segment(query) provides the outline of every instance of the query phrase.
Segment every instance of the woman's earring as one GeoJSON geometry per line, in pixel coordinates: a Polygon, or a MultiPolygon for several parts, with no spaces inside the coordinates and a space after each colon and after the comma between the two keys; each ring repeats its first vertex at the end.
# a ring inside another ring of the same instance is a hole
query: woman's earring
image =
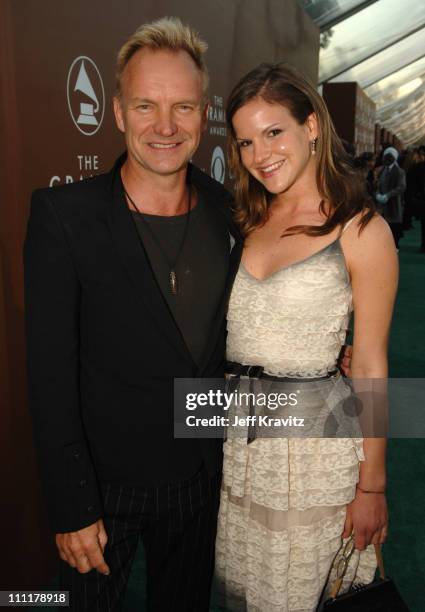
{"type": "Polygon", "coordinates": [[[317,137],[310,142],[311,152],[311,154],[314,155],[316,154],[317,146],[317,137]]]}

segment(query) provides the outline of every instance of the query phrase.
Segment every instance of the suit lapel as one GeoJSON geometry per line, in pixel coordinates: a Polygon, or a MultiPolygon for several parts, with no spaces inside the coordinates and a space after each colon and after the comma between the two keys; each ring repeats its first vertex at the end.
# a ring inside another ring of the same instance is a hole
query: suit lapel
{"type": "Polygon", "coordinates": [[[107,216],[107,221],[117,253],[129,277],[137,297],[142,307],[148,310],[151,317],[155,321],[160,331],[181,355],[185,359],[192,363],[195,369],[195,364],[156,280],[146,252],[126,203],[120,176],[120,168],[125,158],[124,156],[118,160],[111,173],[111,204],[107,216]]]}

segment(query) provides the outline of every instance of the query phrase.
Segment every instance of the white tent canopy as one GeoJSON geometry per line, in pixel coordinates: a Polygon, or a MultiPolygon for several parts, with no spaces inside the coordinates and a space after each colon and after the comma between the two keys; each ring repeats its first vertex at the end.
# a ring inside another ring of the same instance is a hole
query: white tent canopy
{"type": "Polygon", "coordinates": [[[395,133],[406,145],[413,144],[422,139],[425,133],[425,0],[374,0],[370,1],[348,0],[298,0],[302,6],[321,29],[321,45],[319,69],[319,83],[357,81],[377,106],[377,121],[395,133]]]}

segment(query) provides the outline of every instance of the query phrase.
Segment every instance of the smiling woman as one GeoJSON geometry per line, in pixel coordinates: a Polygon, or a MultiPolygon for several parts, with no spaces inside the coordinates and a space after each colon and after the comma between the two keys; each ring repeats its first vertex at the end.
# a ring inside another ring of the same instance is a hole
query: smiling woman
{"type": "Polygon", "coordinates": [[[261,187],[261,178],[272,179],[284,189],[292,184],[309,161],[311,152],[317,157],[315,165],[317,188],[325,211],[325,202],[330,206],[329,213],[323,224],[295,229],[291,231],[303,231],[312,236],[320,236],[331,232],[339,225],[349,220],[353,213],[363,212],[361,226],[365,226],[372,216],[370,201],[366,203],[363,186],[348,162],[345,152],[336,133],[323,100],[312,85],[290,66],[283,64],[262,64],[248,74],[237,84],[229,98],[226,115],[229,126],[229,164],[233,175],[237,177],[235,184],[237,209],[237,219],[245,234],[255,226],[265,220],[271,195],[261,187]],[[307,137],[306,146],[300,147],[300,139],[307,137]],[[277,170],[282,166],[287,167],[278,175],[277,170]],[[248,114],[252,115],[252,121],[245,121],[248,114]],[[274,152],[272,157],[265,152],[274,152]],[[244,130],[238,130],[243,124],[244,130]]]}
{"type": "Polygon", "coordinates": [[[351,374],[355,380],[387,377],[387,340],[397,282],[397,257],[389,227],[375,211],[350,168],[323,101],[312,86],[292,68],[284,65],[263,64],[241,79],[230,95],[227,110],[232,172],[235,178],[236,218],[246,237],[242,259],[232,290],[227,317],[227,352],[229,374],[251,389],[274,389],[293,383],[302,391],[295,415],[315,424],[305,431],[269,436],[259,429],[237,437],[228,433],[224,448],[224,467],[216,551],[216,567],[219,587],[229,611],[314,612],[345,539],[353,533],[355,548],[344,588],[351,583],[367,583],[373,579],[376,562],[372,544],[381,544],[387,536],[387,511],[385,497],[385,439],[361,437],[361,429],[342,428],[338,407],[351,399],[351,389],[340,375],[337,364],[354,308],[355,320],[351,374]],[[331,414],[336,424],[336,434],[319,423],[322,414],[331,414]]]}

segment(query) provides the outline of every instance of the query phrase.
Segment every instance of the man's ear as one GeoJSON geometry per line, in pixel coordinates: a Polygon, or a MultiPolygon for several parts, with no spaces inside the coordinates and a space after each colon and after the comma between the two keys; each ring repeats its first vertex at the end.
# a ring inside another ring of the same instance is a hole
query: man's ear
{"type": "Polygon", "coordinates": [[[116,96],[114,96],[113,101],[113,106],[115,119],[117,126],[120,131],[124,133],[125,132],[125,128],[122,109],[121,100],[121,99],[116,96]]]}

